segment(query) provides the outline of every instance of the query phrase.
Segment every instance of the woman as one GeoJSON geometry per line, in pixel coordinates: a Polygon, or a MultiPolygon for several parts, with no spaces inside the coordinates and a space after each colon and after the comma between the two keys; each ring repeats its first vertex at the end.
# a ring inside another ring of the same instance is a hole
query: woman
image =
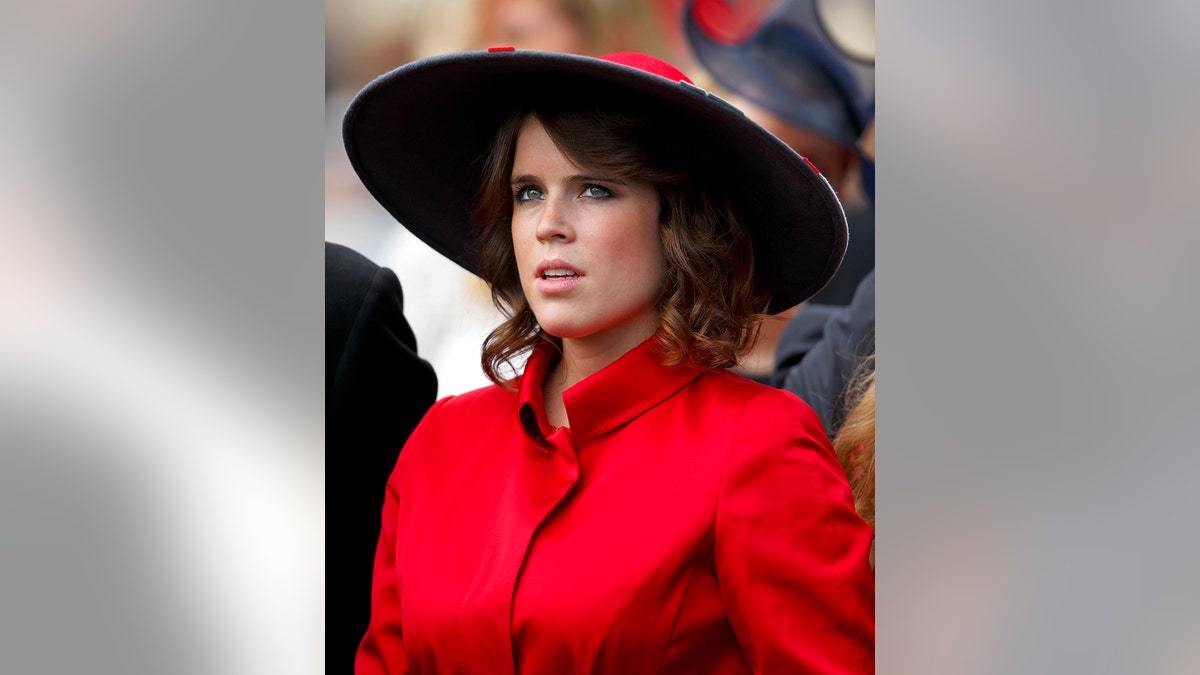
{"type": "Polygon", "coordinates": [[[438,401],[409,438],[388,484],[374,577],[372,621],[359,649],[356,673],[625,673],[864,672],[873,670],[873,578],[867,558],[872,533],[855,512],[850,490],[817,417],[794,395],[750,382],[727,371],[752,343],[756,322],[815,293],[835,271],[846,244],[845,216],[827,183],[800,156],[665,62],[637,53],[590,57],[500,50],[433,57],[395,70],[365,87],[348,110],[344,130],[349,157],[368,189],[398,220],[441,253],[486,279],[509,318],[485,343],[482,364],[495,386],[438,401]],[[521,375],[508,375],[529,353],[521,375]]]}

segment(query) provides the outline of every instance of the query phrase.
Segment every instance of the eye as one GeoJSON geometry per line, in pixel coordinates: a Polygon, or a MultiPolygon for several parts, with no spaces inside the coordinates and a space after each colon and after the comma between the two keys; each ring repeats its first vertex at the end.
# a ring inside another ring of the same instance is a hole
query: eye
{"type": "Polygon", "coordinates": [[[525,202],[533,200],[540,200],[544,198],[544,194],[540,188],[533,186],[519,186],[514,189],[514,199],[518,202],[525,202]]]}
{"type": "Polygon", "coordinates": [[[592,184],[584,185],[582,196],[597,199],[606,199],[614,196],[612,192],[603,186],[592,184]]]}

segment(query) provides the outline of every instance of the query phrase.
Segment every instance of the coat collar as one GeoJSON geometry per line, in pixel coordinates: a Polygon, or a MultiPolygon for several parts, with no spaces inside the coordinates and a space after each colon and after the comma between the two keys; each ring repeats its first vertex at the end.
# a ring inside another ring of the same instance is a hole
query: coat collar
{"type": "MultiPolygon", "coordinates": [[[[568,389],[563,395],[568,417],[571,421],[570,436],[573,444],[577,447],[639,416],[681,389],[705,371],[705,367],[687,362],[676,366],[666,366],[661,361],[661,351],[656,338],[652,336],[604,368],[568,389]]],[[[526,435],[538,446],[547,449],[552,445],[548,439],[554,430],[549,423],[545,413],[543,384],[546,373],[558,355],[557,347],[550,343],[541,343],[535,348],[527,362],[519,387],[519,418],[526,435]]]]}

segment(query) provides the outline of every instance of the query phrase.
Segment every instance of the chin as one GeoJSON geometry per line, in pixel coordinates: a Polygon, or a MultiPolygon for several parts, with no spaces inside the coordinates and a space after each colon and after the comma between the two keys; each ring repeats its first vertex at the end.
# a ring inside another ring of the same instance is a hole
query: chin
{"type": "Polygon", "coordinates": [[[556,307],[549,308],[543,307],[541,313],[534,311],[534,316],[542,330],[549,335],[557,338],[564,339],[576,338],[587,334],[590,326],[580,321],[579,312],[570,311],[570,308],[556,307]]]}
{"type": "Polygon", "coordinates": [[[542,330],[550,336],[561,339],[578,339],[604,335],[614,338],[649,330],[651,335],[657,328],[657,317],[655,317],[654,326],[647,326],[642,321],[630,318],[627,314],[612,313],[600,316],[581,316],[581,312],[562,307],[565,311],[543,312],[543,316],[535,315],[542,330]]]}
{"type": "Polygon", "coordinates": [[[574,339],[587,336],[592,332],[579,327],[566,324],[556,323],[538,323],[546,334],[559,339],[574,339]]]}

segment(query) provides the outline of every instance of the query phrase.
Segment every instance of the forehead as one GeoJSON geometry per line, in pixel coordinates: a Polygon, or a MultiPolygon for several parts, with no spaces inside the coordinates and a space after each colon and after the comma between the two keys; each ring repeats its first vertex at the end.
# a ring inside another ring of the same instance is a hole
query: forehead
{"type": "Polygon", "coordinates": [[[522,123],[518,131],[515,150],[513,174],[529,173],[536,165],[548,169],[560,169],[574,171],[581,169],[580,165],[562,151],[547,131],[541,121],[535,115],[529,115],[522,123]]]}

